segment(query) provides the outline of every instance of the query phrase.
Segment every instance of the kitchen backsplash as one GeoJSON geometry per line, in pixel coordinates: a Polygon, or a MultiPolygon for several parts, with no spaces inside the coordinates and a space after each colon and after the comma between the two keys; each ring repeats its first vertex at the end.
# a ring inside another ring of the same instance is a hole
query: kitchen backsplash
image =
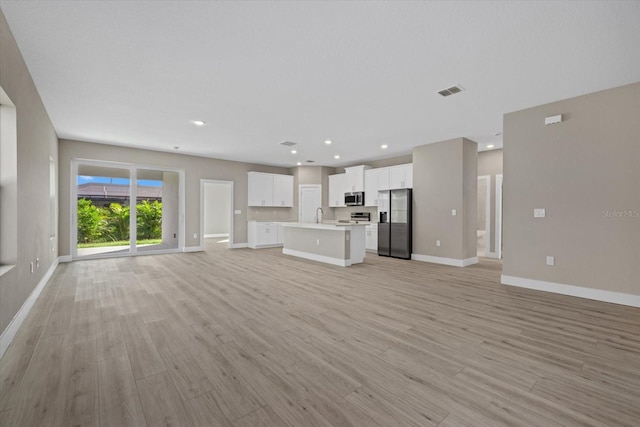
{"type": "Polygon", "coordinates": [[[354,207],[335,208],[331,208],[334,215],[334,219],[339,220],[349,220],[352,212],[369,212],[371,217],[371,222],[378,222],[377,213],[377,208],[375,207],[354,206],[354,207]]]}

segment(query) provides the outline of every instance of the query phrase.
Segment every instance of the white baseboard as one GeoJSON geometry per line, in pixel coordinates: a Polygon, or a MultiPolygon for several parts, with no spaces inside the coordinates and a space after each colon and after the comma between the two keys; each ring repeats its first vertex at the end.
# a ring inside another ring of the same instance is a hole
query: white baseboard
{"type": "Polygon", "coordinates": [[[235,249],[242,248],[246,248],[248,247],[248,243],[233,243],[231,246],[231,248],[235,249]]]}
{"type": "Polygon", "coordinates": [[[200,246],[194,246],[190,247],[185,247],[183,248],[183,252],[199,252],[204,251],[204,248],[200,246]]]}
{"type": "Polygon", "coordinates": [[[347,260],[336,258],[315,254],[300,251],[284,248],[283,249],[283,254],[288,255],[299,257],[307,259],[321,262],[343,267],[351,266],[351,259],[347,260]]]}
{"type": "Polygon", "coordinates": [[[59,263],[59,258],[56,258],[49,268],[20,308],[0,337],[0,359],[2,357],[14,338],[17,332],[29,313],[37,299],[53,274],[59,263]]]}
{"type": "Polygon", "coordinates": [[[597,289],[537,280],[511,276],[501,275],[501,283],[507,285],[537,290],[565,295],[600,301],[617,304],[635,307],[640,307],[640,295],[635,295],[597,289]]]}
{"type": "Polygon", "coordinates": [[[225,237],[229,237],[229,233],[223,233],[221,234],[204,234],[204,238],[212,238],[225,237]]]}
{"type": "Polygon", "coordinates": [[[65,256],[60,256],[58,257],[58,261],[61,263],[67,263],[72,261],[72,256],[70,255],[63,255],[65,256]]]}
{"type": "Polygon", "coordinates": [[[496,252],[486,252],[485,257],[487,258],[498,259],[498,256],[496,252]]]}
{"type": "Polygon", "coordinates": [[[460,267],[464,267],[478,263],[478,257],[474,257],[465,259],[456,259],[424,255],[416,254],[412,254],[411,259],[418,261],[434,263],[452,266],[460,267]]]}

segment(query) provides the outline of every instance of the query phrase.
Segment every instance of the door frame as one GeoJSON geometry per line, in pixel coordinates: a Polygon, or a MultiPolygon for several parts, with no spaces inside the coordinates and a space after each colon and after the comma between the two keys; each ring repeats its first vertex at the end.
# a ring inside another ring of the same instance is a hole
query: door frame
{"type": "Polygon", "coordinates": [[[200,241],[200,247],[203,251],[205,247],[204,242],[204,209],[204,192],[205,184],[223,184],[228,186],[229,192],[229,204],[230,208],[229,223],[229,236],[227,245],[228,249],[233,247],[234,225],[234,182],[232,181],[209,179],[200,179],[200,225],[199,229],[200,241]]]}
{"type": "Polygon", "coordinates": [[[502,259],[502,231],[503,199],[503,174],[497,174],[496,176],[495,193],[496,197],[495,216],[495,226],[496,230],[495,235],[495,249],[494,253],[498,259],[502,259]]]}
{"type": "Polygon", "coordinates": [[[485,202],[485,235],[484,239],[485,243],[485,257],[489,257],[492,253],[490,249],[490,245],[491,241],[490,237],[491,235],[491,197],[491,175],[483,175],[478,177],[478,181],[484,180],[486,181],[485,202]]]}
{"type": "Polygon", "coordinates": [[[126,256],[149,255],[180,252],[184,251],[185,219],[185,173],[183,169],[160,166],[128,163],[78,158],[72,158],[71,162],[70,197],[70,251],[72,260],[110,258],[114,258],[126,256]],[[137,213],[135,208],[130,210],[130,233],[129,252],[125,254],[121,253],[115,254],[104,253],[79,257],[77,253],[77,193],[78,169],[79,165],[85,165],[129,170],[130,188],[130,202],[137,200],[137,170],[153,170],[179,173],[179,184],[178,247],[173,249],[166,249],[146,252],[137,252],[136,238],[137,220],[137,213]]]}
{"type": "Polygon", "coordinates": [[[298,196],[298,221],[301,222],[302,218],[302,190],[305,188],[319,189],[320,191],[320,202],[319,207],[322,207],[322,185],[320,184],[301,184],[299,185],[298,196]]]}

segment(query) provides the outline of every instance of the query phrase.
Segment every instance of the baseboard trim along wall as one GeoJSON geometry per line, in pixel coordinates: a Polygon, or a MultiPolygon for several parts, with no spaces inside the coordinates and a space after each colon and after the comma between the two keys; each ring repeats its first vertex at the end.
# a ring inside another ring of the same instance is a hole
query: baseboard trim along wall
{"type": "Polygon", "coordinates": [[[221,234],[204,234],[204,238],[212,238],[225,237],[229,237],[229,233],[223,233],[221,234]]]}
{"type": "Polygon", "coordinates": [[[485,257],[488,258],[497,259],[498,257],[496,252],[486,252],[485,257]]]}
{"type": "Polygon", "coordinates": [[[47,271],[30,294],[9,324],[0,337],[0,359],[2,357],[14,338],[17,332],[29,313],[37,299],[57,268],[60,258],[56,258],[47,271]]]}
{"type": "Polygon", "coordinates": [[[248,243],[233,243],[231,246],[232,249],[247,248],[248,248],[248,243]]]}
{"type": "Polygon", "coordinates": [[[460,267],[464,267],[478,263],[478,257],[474,257],[466,259],[456,259],[424,255],[416,254],[412,254],[411,259],[418,261],[434,263],[452,266],[460,267]]]}
{"type": "Polygon", "coordinates": [[[501,284],[537,290],[576,297],[629,306],[636,307],[640,307],[640,295],[635,295],[583,287],[524,278],[502,275],[501,278],[501,284]]]}
{"type": "Polygon", "coordinates": [[[320,255],[290,249],[284,248],[283,250],[283,254],[290,255],[307,259],[326,263],[338,266],[345,267],[351,265],[351,259],[348,260],[320,255]]]}
{"type": "Polygon", "coordinates": [[[190,247],[185,247],[183,248],[183,252],[200,252],[204,251],[204,248],[200,246],[194,246],[190,247]]]}
{"type": "Polygon", "coordinates": [[[63,255],[65,256],[60,256],[58,257],[58,261],[61,263],[65,263],[72,262],[72,260],[73,260],[71,255],[63,255]]]}

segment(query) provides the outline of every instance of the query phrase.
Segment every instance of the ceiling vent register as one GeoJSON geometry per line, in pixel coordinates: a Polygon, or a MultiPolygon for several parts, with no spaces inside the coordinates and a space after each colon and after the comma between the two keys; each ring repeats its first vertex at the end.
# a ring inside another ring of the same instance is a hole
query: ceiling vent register
{"type": "Polygon", "coordinates": [[[449,88],[438,91],[438,93],[444,97],[446,97],[460,92],[464,90],[461,87],[456,85],[456,86],[449,87],[449,88]]]}
{"type": "Polygon", "coordinates": [[[286,141],[279,144],[285,146],[290,147],[296,145],[296,143],[294,142],[288,141],[286,141]]]}

